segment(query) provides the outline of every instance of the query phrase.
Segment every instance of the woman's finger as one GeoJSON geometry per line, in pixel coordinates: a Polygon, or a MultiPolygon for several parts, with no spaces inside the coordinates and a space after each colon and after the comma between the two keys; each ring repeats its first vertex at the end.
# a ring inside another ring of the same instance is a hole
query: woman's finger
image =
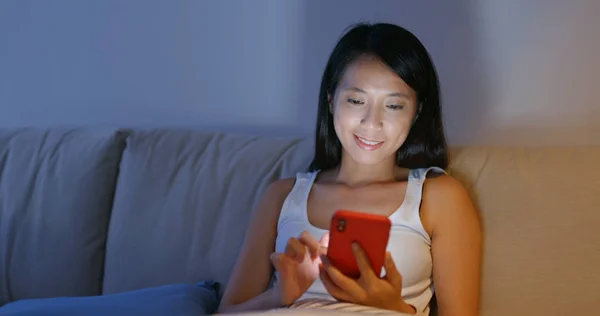
{"type": "Polygon", "coordinates": [[[357,243],[353,243],[352,248],[361,276],[360,277],[367,281],[376,278],[376,276],[366,255],[364,251],[361,246],[357,243]]]}
{"type": "Polygon", "coordinates": [[[286,246],[284,252],[285,255],[291,258],[295,258],[296,254],[294,246],[292,245],[293,241],[293,238],[289,238],[286,244],[286,246]]]}
{"type": "Polygon", "coordinates": [[[354,280],[346,276],[333,266],[329,264],[324,264],[324,270],[327,274],[330,280],[338,287],[356,299],[360,300],[365,292],[358,283],[354,280]]]}
{"type": "Polygon", "coordinates": [[[400,291],[401,291],[402,287],[402,277],[396,267],[390,252],[386,252],[386,254],[384,264],[386,275],[385,277],[392,286],[400,291]]]}
{"type": "Polygon", "coordinates": [[[319,277],[328,293],[333,297],[341,301],[352,302],[352,298],[350,294],[347,293],[337,286],[331,279],[323,267],[321,267],[319,271],[319,277]]]}
{"type": "Polygon", "coordinates": [[[270,260],[274,267],[279,273],[283,273],[284,271],[285,266],[284,262],[286,255],[279,253],[272,253],[270,256],[270,260]]]}
{"type": "Polygon", "coordinates": [[[329,241],[329,232],[326,232],[321,238],[319,241],[320,247],[319,251],[319,255],[326,254],[327,254],[327,252],[329,241]]]}
{"type": "Polygon", "coordinates": [[[290,238],[286,246],[285,251],[285,255],[299,262],[303,262],[306,252],[306,247],[299,242],[296,238],[290,238]]]}
{"type": "Polygon", "coordinates": [[[317,258],[319,253],[320,245],[318,241],[309,233],[310,232],[305,231],[300,234],[300,235],[298,239],[299,240],[301,244],[305,245],[307,247],[311,257],[313,260],[317,258]]]}
{"type": "Polygon", "coordinates": [[[324,234],[319,241],[319,244],[324,247],[328,247],[330,236],[329,232],[325,232],[324,234]]]}

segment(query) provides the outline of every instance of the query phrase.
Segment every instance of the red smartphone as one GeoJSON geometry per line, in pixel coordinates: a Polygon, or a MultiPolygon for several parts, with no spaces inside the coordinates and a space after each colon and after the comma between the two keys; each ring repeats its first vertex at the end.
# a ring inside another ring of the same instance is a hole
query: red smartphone
{"type": "Polygon", "coordinates": [[[380,277],[384,262],[391,226],[391,221],[386,216],[343,210],[335,211],[331,221],[330,232],[330,238],[327,251],[327,257],[331,264],[347,276],[353,278],[360,278],[360,273],[351,245],[355,242],[359,244],[365,252],[372,268],[375,274],[380,277]]]}

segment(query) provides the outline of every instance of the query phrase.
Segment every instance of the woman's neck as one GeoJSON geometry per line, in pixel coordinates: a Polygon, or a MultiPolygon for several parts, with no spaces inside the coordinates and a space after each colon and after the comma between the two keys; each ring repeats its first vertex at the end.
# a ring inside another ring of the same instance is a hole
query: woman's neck
{"type": "Polygon", "coordinates": [[[387,183],[397,181],[398,168],[393,159],[373,165],[366,165],[358,164],[348,157],[348,159],[342,159],[341,163],[334,174],[335,182],[344,184],[350,187],[361,187],[377,183],[387,183]]]}

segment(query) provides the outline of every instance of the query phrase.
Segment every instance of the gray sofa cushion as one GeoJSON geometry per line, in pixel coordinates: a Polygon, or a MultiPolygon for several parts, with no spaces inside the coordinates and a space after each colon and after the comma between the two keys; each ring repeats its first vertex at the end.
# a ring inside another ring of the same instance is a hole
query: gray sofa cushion
{"type": "Polygon", "coordinates": [[[312,155],[312,148],[308,142],[291,139],[272,139],[179,130],[136,131],[128,138],[122,161],[108,237],[103,292],[107,294],[173,283],[192,283],[202,280],[216,280],[225,286],[240,248],[253,207],[268,184],[277,178],[294,176],[296,172],[306,168],[312,155]]]}
{"type": "Polygon", "coordinates": [[[106,233],[119,162],[124,140],[121,134],[111,130],[81,129],[19,129],[15,130],[0,130],[0,305],[19,299],[58,296],[100,295],[106,233]]]}

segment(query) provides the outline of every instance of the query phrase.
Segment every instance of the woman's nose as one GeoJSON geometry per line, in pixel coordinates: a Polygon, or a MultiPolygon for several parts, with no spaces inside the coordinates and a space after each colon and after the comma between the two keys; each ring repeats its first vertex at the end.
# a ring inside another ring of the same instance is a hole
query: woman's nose
{"type": "Polygon", "coordinates": [[[379,129],[383,126],[383,123],[381,117],[381,113],[379,113],[379,110],[375,107],[370,106],[365,113],[365,114],[361,121],[361,124],[368,128],[379,129]]]}

